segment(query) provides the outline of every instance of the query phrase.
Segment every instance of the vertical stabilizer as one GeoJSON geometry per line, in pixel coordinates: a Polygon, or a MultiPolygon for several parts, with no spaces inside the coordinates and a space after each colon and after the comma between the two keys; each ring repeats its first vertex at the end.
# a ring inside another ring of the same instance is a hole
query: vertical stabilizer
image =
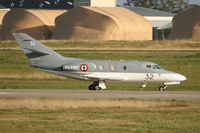
{"type": "Polygon", "coordinates": [[[13,35],[23,51],[31,63],[32,66],[35,67],[42,67],[46,68],[50,66],[53,67],[57,67],[62,62],[66,60],[64,57],[54,51],[42,44],[38,41],[31,37],[23,33],[13,33],[13,35]]]}

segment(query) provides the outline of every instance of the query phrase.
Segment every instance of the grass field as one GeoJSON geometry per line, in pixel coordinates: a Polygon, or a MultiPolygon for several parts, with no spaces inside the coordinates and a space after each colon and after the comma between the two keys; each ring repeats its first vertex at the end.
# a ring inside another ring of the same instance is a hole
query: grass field
{"type": "MultiPolygon", "coordinates": [[[[200,41],[189,41],[183,40],[181,41],[138,41],[134,42],[128,41],[119,41],[85,42],[63,41],[42,41],[47,45],[63,55],[78,58],[86,59],[107,60],[109,59],[114,60],[142,60],[155,62],[161,65],[163,68],[180,73],[186,76],[188,80],[182,84],[177,86],[172,86],[167,89],[172,90],[200,90],[200,86],[199,82],[200,78],[200,41]],[[79,51],[81,50],[91,50],[89,51],[79,51]],[[103,51],[105,50],[114,50],[112,51],[103,51]],[[139,51],[141,50],[148,50],[146,51],[139,51]]],[[[0,89],[43,89],[86,89],[91,82],[82,81],[78,81],[64,78],[42,72],[39,70],[29,67],[29,63],[17,44],[13,41],[6,41],[4,42],[0,42],[0,89]]],[[[107,86],[109,89],[132,90],[139,90],[141,84],[130,83],[112,82],[108,82],[107,86]]],[[[145,90],[157,90],[159,84],[151,84],[145,90]]]]}
{"type": "MultiPolygon", "coordinates": [[[[51,41],[41,41],[41,42],[55,50],[189,50],[187,51],[194,50],[200,50],[200,41],[182,40],[177,40],[169,41],[165,40],[161,41],[61,41],[53,40],[51,41]]],[[[20,48],[19,47],[15,41],[1,41],[0,44],[0,50],[10,49],[11,50],[17,50],[20,48]]]]}
{"type": "MultiPolygon", "coordinates": [[[[119,133],[123,132],[152,133],[198,133],[200,128],[200,102],[166,101],[144,101],[131,99],[107,100],[89,100],[41,99],[0,99],[0,133],[59,133],[74,132],[119,133]]],[[[53,41],[47,42],[43,42],[64,56],[86,59],[119,60],[143,60],[155,62],[161,65],[163,68],[180,73],[186,76],[188,80],[180,85],[168,87],[168,90],[193,90],[200,91],[200,41],[177,41],[133,42],[115,42],[111,41],[107,42],[79,42],[53,41]],[[122,50],[120,51],[104,51],[102,50],[122,50]],[[81,50],[91,50],[89,51],[79,51],[81,50]],[[146,51],[139,51],[141,50],[148,50],[146,51]]],[[[0,42],[0,89],[86,89],[90,82],[73,80],[45,73],[30,67],[28,61],[15,42],[0,42]]],[[[115,82],[108,82],[107,87],[111,90],[139,90],[140,84],[115,82]]],[[[158,84],[152,84],[143,90],[157,90],[158,84]]]]}
{"type": "MultiPolygon", "coordinates": [[[[197,52],[154,52],[150,51],[142,52],[127,51],[121,52],[112,52],[108,51],[106,52],[98,51],[100,52],[94,51],[57,51],[61,54],[65,56],[75,57],[75,58],[104,60],[108,59],[115,60],[142,60],[155,62],[161,65],[163,68],[180,73],[186,76],[188,79],[180,85],[176,86],[171,86],[167,89],[172,90],[200,90],[200,86],[199,82],[200,78],[200,52],[196,51],[197,52]]],[[[90,82],[82,81],[78,81],[64,78],[42,72],[34,68],[29,67],[29,62],[21,51],[17,50],[0,50],[0,89],[10,89],[8,88],[16,89],[74,89],[86,89],[90,82]]],[[[107,87],[111,89],[139,90],[140,84],[130,83],[112,82],[108,82],[107,87]]],[[[150,84],[145,90],[157,90],[159,84],[150,84]]]]}
{"type": "Polygon", "coordinates": [[[0,102],[1,107],[0,112],[0,132],[5,133],[36,133],[34,132],[43,133],[55,133],[78,132],[95,132],[99,133],[106,132],[114,133],[119,132],[133,132],[142,133],[146,132],[167,133],[180,133],[180,132],[184,133],[188,132],[195,133],[199,132],[200,124],[200,114],[199,112],[200,108],[199,103],[184,102],[168,101],[148,101],[126,100],[97,100],[93,101],[89,100],[69,100],[71,101],[40,99],[1,99],[0,102]],[[7,107],[5,106],[7,103],[7,107]]]}

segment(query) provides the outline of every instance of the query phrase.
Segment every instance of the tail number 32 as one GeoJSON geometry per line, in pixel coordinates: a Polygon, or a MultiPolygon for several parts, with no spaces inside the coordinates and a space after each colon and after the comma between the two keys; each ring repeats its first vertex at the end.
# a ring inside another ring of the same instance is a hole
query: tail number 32
{"type": "Polygon", "coordinates": [[[146,74],[146,75],[145,79],[148,80],[152,80],[154,76],[153,74],[146,74]]]}

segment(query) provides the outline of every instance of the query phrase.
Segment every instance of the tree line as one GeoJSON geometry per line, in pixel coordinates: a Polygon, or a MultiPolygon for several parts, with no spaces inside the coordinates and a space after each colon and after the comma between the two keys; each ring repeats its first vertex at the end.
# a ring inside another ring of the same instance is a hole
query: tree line
{"type": "Polygon", "coordinates": [[[189,0],[127,0],[125,4],[123,5],[128,6],[136,6],[148,8],[155,9],[159,10],[164,11],[175,13],[177,13],[181,11],[190,5],[188,4],[189,0]]]}

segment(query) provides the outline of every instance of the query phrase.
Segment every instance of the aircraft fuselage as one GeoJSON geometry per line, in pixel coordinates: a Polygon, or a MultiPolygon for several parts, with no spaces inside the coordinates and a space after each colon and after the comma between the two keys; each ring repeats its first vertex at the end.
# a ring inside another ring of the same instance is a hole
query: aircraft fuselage
{"type": "Polygon", "coordinates": [[[180,84],[180,82],[186,80],[186,77],[180,74],[162,69],[160,66],[155,63],[143,61],[127,61],[97,60],[85,60],[68,57],[64,57],[56,52],[52,50],[33,38],[25,34],[21,33],[13,33],[13,35],[16,39],[24,53],[30,61],[32,67],[35,67],[43,70],[47,72],[53,73],[58,75],[77,79],[84,80],[90,80],[94,83],[89,86],[89,90],[98,90],[106,88],[105,82],[109,80],[116,81],[124,81],[139,82],[143,84],[142,87],[146,87],[147,82],[161,82],[162,84],[158,90],[165,90],[168,85],[180,84]]]}

